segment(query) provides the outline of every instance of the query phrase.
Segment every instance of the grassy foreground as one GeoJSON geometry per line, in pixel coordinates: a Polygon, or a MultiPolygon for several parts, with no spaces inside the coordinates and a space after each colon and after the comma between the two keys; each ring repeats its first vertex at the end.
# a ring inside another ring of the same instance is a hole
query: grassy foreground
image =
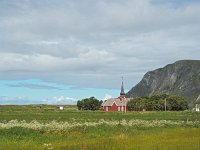
{"type": "Polygon", "coordinates": [[[131,112],[124,114],[117,112],[103,112],[99,111],[93,112],[87,111],[85,112],[77,111],[75,107],[67,106],[65,111],[59,111],[53,106],[42,105],[41,107],[34,105],[27,106],[0,106],[0,149],[43,149],[52,149],[95,150],[100,150],[104,149],[111,150],[170,150],[200,150],[200,113],[192,112],[131,112]]]}

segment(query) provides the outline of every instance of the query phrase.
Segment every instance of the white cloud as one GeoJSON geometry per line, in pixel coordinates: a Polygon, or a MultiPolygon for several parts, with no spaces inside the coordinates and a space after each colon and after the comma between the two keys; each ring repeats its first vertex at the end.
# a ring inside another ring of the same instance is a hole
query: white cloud
{"type": "Polygon", "coordinates": [[[50,45],[48,46],[57,45],[60,43],[57,41],[36,41],[34,42],[29,42],[26,44],[34,45],[32,46],[37,45],[39,45],[37,46],[43,45],[47,46],[50,45]]]}
{"type": "Polygon", "coordinates": [[[62,104],[75,105],[77,102],[77,100],[73,98],[61,96],[59,97],[55,97],[44,100],[45,103],[50,104],[56,104],[57,105],[62,104]]]}
{"type": "Polygon", "coordinates": [[[106,94],[104,99],[102,100],[107,100],[111,98],[112,98],[112,96],[108,94],[106,94]]]}

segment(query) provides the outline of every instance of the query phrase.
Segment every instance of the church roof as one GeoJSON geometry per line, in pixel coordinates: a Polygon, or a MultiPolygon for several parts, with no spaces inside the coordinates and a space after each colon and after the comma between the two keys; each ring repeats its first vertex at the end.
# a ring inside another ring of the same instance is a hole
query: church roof
{"type": "Polygon", "coordinates": [[[196,104],[200,104],[200,95],[199,95],[195,102],[196,104]]]}
{"type": "Polygon", "coordinates": [[[122,77],[122,82],[120,95],[125,95],[123,82],[123,78],[122,77]]]}
{"type": "Polygon", "coordinates": [[[120,101],[120,99],[118,98],[110,98],[112,99],[105,100],[102,104],[102,106],[112,106],[114,103],[118,106],[125,106],[130,99],[125,98],[124,100],[120,101]]]}

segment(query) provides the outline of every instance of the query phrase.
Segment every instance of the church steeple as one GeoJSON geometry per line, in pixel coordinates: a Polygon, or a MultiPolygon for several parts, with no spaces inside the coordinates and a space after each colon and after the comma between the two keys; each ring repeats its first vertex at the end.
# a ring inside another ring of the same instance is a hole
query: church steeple
{"type": "Polygon", "coordinates": [[[120,100],[123,100],[125,97],[124,87],[123,82],[123,76],[122,78],[122,82],[120,95],[120,100]]]}

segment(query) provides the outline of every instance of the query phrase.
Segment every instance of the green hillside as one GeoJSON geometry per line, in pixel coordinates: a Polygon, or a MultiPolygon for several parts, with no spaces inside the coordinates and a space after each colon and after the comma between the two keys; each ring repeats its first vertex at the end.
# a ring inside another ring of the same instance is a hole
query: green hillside
{"type": "Polygon", "coordinates": [[[139,97],[157,95],[161,94],[176,95],[181,96],[187,99],[190,105],[190,107],[194,106],[194,103],[199,96],[200,94],[200,60],[182,60],[176,62],[172,64],[170,64],[162,68],[157,69],[153,71],[150,71],[146,73],[141,81],[129,91],[126,95],[126,97],[139,97]]]}

